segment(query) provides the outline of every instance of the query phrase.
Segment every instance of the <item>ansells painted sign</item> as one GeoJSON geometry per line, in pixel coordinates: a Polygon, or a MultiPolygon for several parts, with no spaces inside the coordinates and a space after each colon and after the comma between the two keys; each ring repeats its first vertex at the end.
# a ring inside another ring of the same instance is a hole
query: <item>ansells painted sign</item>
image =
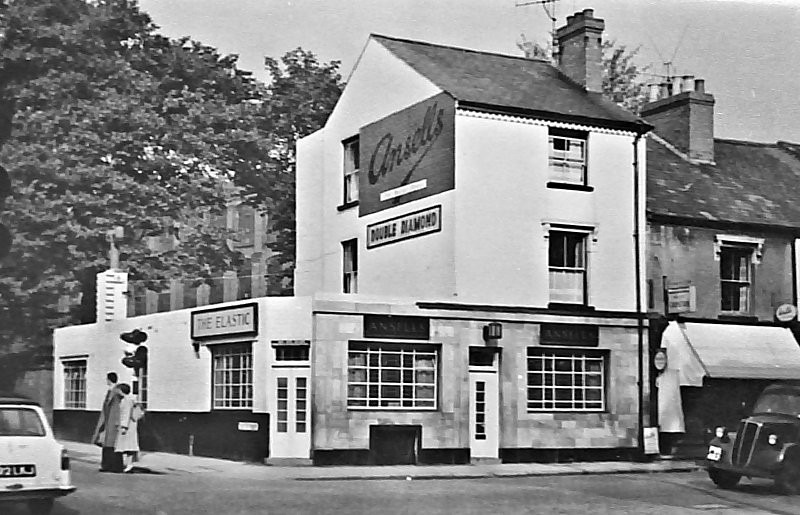
{"type": "Polygon", "coordinates": [[[454,138],[455,106],[453,98],[443,93],[361,128],[359,135],[360,156],[359,169],[359,217],[435,194],[454,189],[454,138]]]}

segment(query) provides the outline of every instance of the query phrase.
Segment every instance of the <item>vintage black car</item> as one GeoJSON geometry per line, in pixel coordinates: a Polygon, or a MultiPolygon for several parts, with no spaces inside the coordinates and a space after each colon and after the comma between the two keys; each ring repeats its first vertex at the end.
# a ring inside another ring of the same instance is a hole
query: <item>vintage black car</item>
{"type": "Polygon", "coordinates": [[[770,385],[763,391],[754,406],[752,414],[741,421],[735,433],[724,427],[716,427],[715,437],[709,444],[707,456],[707,470],[712,481],[721,488],[734,488],[742,476],[771,478],[782,492],[792,495],[800,493],[800,385],[770,385]]]}

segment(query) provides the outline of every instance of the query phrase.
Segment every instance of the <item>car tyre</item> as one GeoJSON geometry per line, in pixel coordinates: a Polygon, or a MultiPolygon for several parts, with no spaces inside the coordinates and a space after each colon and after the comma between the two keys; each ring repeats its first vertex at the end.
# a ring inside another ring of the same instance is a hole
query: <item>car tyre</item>
{"type": "Polygon", "coordinates": [[[29,510],[32,515],[49,515],[53,509],[54,503],[54,498],[49,498],[47,499],[40,499],[32,500],[28,502],[28,506],[29,510]]]}
{"type": "Polygon", "coordinates": [[[740,474],[718,469],[710,469],[708,472],[710,478],[714,484],[723,489],[731,489],[735,488],[741,478],[741,474],[740,474]]]}
{"type": "Polygon", "coordinates": [[[784,463],[783,467],[777,475],[775,481],[775,485],[780,492],[787,495],[795,495],[800,494],[800,461],[796,460],[792,460],[784,463]]]}

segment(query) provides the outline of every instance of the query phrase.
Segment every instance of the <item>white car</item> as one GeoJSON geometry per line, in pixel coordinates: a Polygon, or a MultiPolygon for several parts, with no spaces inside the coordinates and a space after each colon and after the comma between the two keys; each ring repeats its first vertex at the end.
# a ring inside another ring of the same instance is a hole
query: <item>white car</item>
{"type": "Polygon", "coordinates": [[[55,498],[74,492],[75,488],[71,482],[69,459],[63,446],[56,441],[42,408],[35,402],[24,398],[0,396],[0,512],[3,512],[2,504],[6,502],[27,502],[31,512],[35,514],[48,514],[52,510],[55,498]]]}

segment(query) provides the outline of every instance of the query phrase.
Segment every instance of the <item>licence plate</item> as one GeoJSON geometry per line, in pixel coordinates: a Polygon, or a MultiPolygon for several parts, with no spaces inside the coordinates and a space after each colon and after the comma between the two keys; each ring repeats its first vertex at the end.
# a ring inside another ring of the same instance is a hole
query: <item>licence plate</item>
{"type": "Polygon", "coordinates": [[[720,461],[722,453],[722,448],[715,446],[710,446],[707,455],[707,459],[711,461],[720,461]]]}
{"type": "Polygon", "coordinates": [[[36,467],[32,464],[24,464],[22,465],[0,465],[0,477],[36,477],[36,467]]]}

